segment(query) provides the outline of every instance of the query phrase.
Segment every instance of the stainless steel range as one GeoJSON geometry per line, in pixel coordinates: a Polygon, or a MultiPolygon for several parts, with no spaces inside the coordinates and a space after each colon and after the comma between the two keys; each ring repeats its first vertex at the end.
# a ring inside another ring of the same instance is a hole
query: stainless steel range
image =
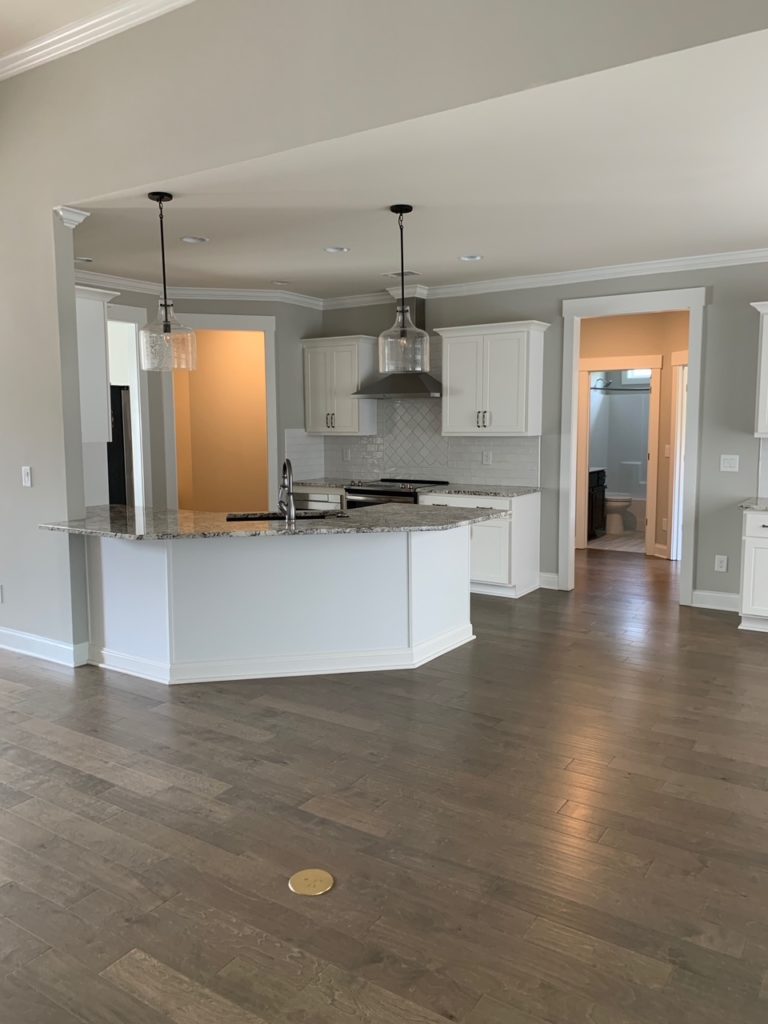
{"type": "Polygon", "coordinates": [[[438,480],[410,479],[395,478],[382,478],[378,480],[354,481],[344,487],[347,498],[347,507],[351,509],[393,502],[400,503],[416,503],[419,489],[434,486],[447,486],[450,481],[438,480]]]}

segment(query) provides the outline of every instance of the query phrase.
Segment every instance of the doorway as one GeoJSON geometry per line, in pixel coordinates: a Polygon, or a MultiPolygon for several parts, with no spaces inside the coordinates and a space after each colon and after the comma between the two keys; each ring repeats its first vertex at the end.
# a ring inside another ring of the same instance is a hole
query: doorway
{"type": "Polygon", "coordinates": [[[637,365],[634,360],[620,360],[628,365],[604,366],[604,360],[581,360],[580,389],[578,494],[579,512],[577,519],[576,546],[582,548],[653,555],[655,540],[661,357],[645,358],[639,361],[660,365],[637,365]]]}
{"type": "Polygon", "coordinates": [[[196,511],[231,512],[266,510],[269,505],[269,460],[266,361],[266,339],[263,331],[197,330],[197,368],[194,373],[178,370],[173,375],[177,475],[179,507],[196,511]]]}
{"type": "MultiPolygon", "coordinates": [[[[694,557],[696,538],[696,497],[697,493],[701,374],[703,339],[703,313],[706,297],[705,287],[665,291],[603,296],[563,301],[564,328],[562,414],[561,424],[558,553],[558,589],[571,590],[575,584],[577,497],[577,469],[579,386],[582,328],[586,319],[678,311],[688,313],[687,378],[684,443],[684,469],[681,486],[681,522],[679,599],[681,604],[693,605],[694,557]]],[[[665,503],[659,501],[656,515],[668,518],[665,503]]]]}

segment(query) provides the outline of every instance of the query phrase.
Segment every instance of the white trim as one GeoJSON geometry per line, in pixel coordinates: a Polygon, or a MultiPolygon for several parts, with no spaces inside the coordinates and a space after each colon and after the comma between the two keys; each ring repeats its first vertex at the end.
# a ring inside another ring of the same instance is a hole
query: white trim
{"type": "Polygon", "coordinates": [[[135,501],[137,505],[153,505],[152,476],[152,458],[148,391],[146,374],[141,372],[139,330],[146,320],[145,308],[108,304],[107,311],[107,337],[109,343],[109,321],[133,324],[135,331],[135,359],[137,370],[136,378],[138,395],[131,395],[132,433],[138,440],[133,449],[134,461],[134,487],[135,501]],[[137,449],[141,458],[136,458],[137,449]]]}
{"type": "Polygon", "coordinates": [[[539,575],[539,584],[540,588],[545,589],[555,590],[559,589],[559,579],[557,573],[547,572],[541,572],[539,575]]]}
{"type": "Polygon", "coordinates": [[[71,667],[88,664],[88,643],[72,644],[54,640],[38,635],[6,628],[0,628],[0,648],[71,667]]]}
{"type": "MultiPolygon", "coordinates": [[[[702,590],[694,590],[692,593],[692,606],[699,608],[730,612],[739,612],[739,594],[702,590]]],[[[765,624],[768,625],[768,619],[765,624]]]]}
{"type": "Polygon", "coordinates": [[[516,321],[434,328],[434,332],[441,336],[449,338],[467,336],[501,334],[506,334],[513,330],[517,331],[538,330],[546,331],[549,327],[549,323],[536,320],[522,320],[516,321]]]}
{"type": "Polygon", "coordinates": [[[108,303],[118,296],[119,292],[105,290],[88,286],[76,285],[75,290],[76,297],[86,299],[98,301],[104,303],[108,303]]]}
{"type": "MultiPolygon", "coordinates": [[[[589,268],[445,285],[410,285],[405,295],[413,294],[420,298],[433,299],[488,294],[500,292],[551,287],[594,281],[745,265],[768,262],[768,249],[754,249],[589,268]]],[[[277,301],[322,311],[389,304],[392,300],[387,290],[376,292],[325,298],[295,292],[273,290],[182,287],[168,289],[172,297],[226,301],[277,301]]],[[[161,290],[159,283],[138,280],[76,269],[76,279],[83,283],[135,292],[159,295],[161,290]]],[[[583,315],[599,316],[611,314],[595,312],[583,315]]],[[[762,304],[754,303],[759,310],[762,304]]]]}
{"type": "MultiPolygon", "coordinates": [[[[428,299],[430,290],[427,285],[419,283],[406,285],[405,290],[405,298],[411,298],[428,299]]],[[[401,293],[400,285],[396,285],[391,287],[387,287],[386,291],[391,298],[395,300],[399,300],[401,293]]]]}
{"type": "Polygon", "coordinates": [[[377,292],[326,298],[321,300],[323,310],[332,310],[384,305],[390,306],[392,301],[391,296],[385,291],[377,292]]]}
{"type": "MultiPolygon", "coordinates": [[[[66,228],[74,229],[88,217],[90,213],[76,208],[65,206],[57,206],[54,210],[66,228]]],[[[2,60],[0,57],[0,64],[2,60]]]]}
{"type": "Polygon", "coordinates": [[[724,252],[686,257],[677,257],[655,260],[528,275],[448,285],[428,286],[428,298],[446,298],[508,291],[560,286],[568,284],[640,276],[671,273],[768,262],[768,248],[724,252]]]}
{"type": "Polygon", "coordinates": [[[558,565],[559,589],[573,590],[575,575],[576,463],[580,335],[581,318],[685,310],[689,311],[689,391],[686,426],[686,471],[684,476],[683,515],[683,538],[680,577],[680,604],[692,604],[695,553],[696,509],[698,482],[698,454],[701,400],[701,371],[703,340],[703,309],[706,302],[706,288],[696,288],[603,296],[563,301],[563,364],[561,418],[561,445],[559,494],[558,565]]]}
{"type": "Polygon", "coordinates": [[[276,323],[274,316],[255,316],[209,313],[203,314],[191,314],[183,313],[184,323],[197,330],[248,331],[262,332],[265,338],[267,405],[267,424],[268,458],[267,476],[269,491],[269,508],[277,508],[278,446],[277,409],[277,364],[275,344],[276,323]]]}
{"type": "Polygon", "coordinates": [[[99,13],[65,25],[16,49],[0,56],[0,81],[67,55],[193,2],[193,0],[124,0],[99,13]]]}
{"type": "Polygon", "coordinates": [[[742,615],[740,625],[737,627],[741,630],[754,631],[768,633],[768,618],[748,615],[742,615]]]}
{"type": "Polygon", "coordinates": [[[227,661],[179,662],[174,664],[147,660],[91,645],[89,652],[89,660],[91,664],[166,684],[196,683],[312,675],[393,670],[416,668],[474,639],[471,624],[447,632],[437,637],[409,648],[347,652],[324,652],[227,661]]]}
{"type": "Polygon", "coordinates": [[[495,584],[476,582],[471,582],[469,592],[482,595],[498,597],[506,599],[517,599],[537,590],[540,585],[539,583],[535,583],[527,587],[521,588],[513,585],[495,584]]]}

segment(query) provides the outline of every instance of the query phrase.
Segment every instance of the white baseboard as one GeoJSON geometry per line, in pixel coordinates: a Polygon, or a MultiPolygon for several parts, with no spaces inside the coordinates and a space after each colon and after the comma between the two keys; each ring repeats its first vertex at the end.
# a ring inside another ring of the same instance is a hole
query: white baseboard
{"type": "Polygon", "coordinates": [[[472,627],[468,624],[409,648],[348,652],[321,652],[313,654],[280,656],[221,661],[170,663],[152,661],[97,647],[91,647],[90,663],[167,685],[330,674],[415,668],[474,639],[472,627]]]}
{"type": "Polygon", "coordinates": [[[72,644],[54,640],[38,635],[10,629],[0,628],[0,648],[38,658],[71,667],[87,664],[89,660],[87,643],[72,644]]]}
{"type": "Polygon", "coordinates": [[[550,589],[555,590],[559,589],[559,580],[557,572],[541,572],[539,576],[539,586],[544,589],[550,589]]]}
{"type": "Polygon", "coordinates": [[[742,630],[762,632],[768,632],[768,618],[756,616],[742,616],[740,624],[738,628],[742,630]]]}
{"type": "Polygon", "coordinates": [[[518,599],[538,589],[539,583],[532,583],[526,587],[511,586],[505,585],[474,582],[470,585],[470,592],[487,596],[494,596],[506,599],[518,599]]]}
{"type": "Polygon", "coordinates": [[[708,609],[732,612],[739,612],[739,594],[702,590],[693,590],[692,603],[694,607],[708,609]]]}

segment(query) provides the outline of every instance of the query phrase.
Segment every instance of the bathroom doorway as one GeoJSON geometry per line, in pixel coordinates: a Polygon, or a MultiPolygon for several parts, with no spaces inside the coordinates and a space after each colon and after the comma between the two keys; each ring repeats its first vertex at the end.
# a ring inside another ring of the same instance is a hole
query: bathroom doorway
{"type": "Polygon", "coordinates": [[[649,366],[615,370],[601,369],[588,372],[589,398],[588,495],[586,521],[587,549],[645,554],[647,545],[646,530],[649,521],[655,518],[653,508],[648,508],[650,459],[649,430],[654,369],[649,366]]]}
{"type": "Polygon", "coordinates": [[[673,560],[680,559],[682,551],[684,461],[689,318],[687,310],[585,319],[581,323],[581,356],[578,366],[577,458],[575,548],[633,553],[673,560]]]}

